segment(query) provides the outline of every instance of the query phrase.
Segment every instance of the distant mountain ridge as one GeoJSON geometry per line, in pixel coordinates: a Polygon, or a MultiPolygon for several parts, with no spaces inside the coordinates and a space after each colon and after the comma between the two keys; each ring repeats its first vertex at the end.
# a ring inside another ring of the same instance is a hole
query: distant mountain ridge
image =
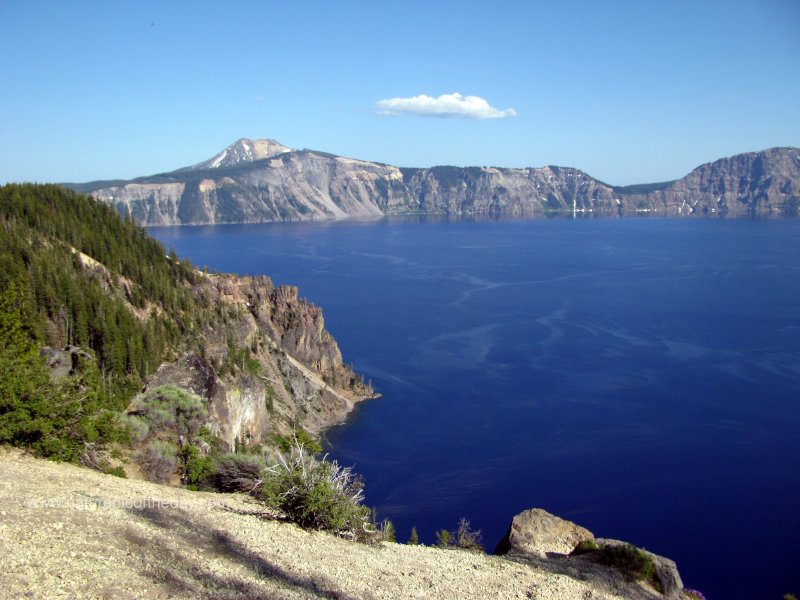
{"type": "Polygon", "coordinates": [[[163,225],[302,221],[373,217],[402,214],[487,215],[529,216],[559,212],[614,216],[647,213],[662,216],[701,215],[741,216],[797,215],[800,208],[800,149],[792,147],[775,148],[725,158],[701,166],[677,181],[621,187],[609,186],[574,168],[550,166],[541,168],[454,167],[404,168],[337,156],[323,152],[291,149],[273,140],[251,140],[242,138],[209,160],[176,171],[125,181],[112,181],[65,185],[103,200],[144,225],[163,225]]]}

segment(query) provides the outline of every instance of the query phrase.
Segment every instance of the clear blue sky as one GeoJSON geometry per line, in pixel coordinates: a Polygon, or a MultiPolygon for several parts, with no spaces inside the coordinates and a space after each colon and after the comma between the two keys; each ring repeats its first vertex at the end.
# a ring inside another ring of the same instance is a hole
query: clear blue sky
{"type": "Polygon", "coordinates": [[[618,185],[675,179],[705,162],[742,152],[787,145],[800,146],[800,4],[797,0],[581,2],[349,2],[345,1],[217,2],[136,1],[54,2],[0,0],[0,181],[80,181],[132,177],[167,171],[207,159],[240,137],[273,138],[286,145],[403,166],[480,165],[515,167],[557,165],[576,167],[603,181],[618,185]]]}

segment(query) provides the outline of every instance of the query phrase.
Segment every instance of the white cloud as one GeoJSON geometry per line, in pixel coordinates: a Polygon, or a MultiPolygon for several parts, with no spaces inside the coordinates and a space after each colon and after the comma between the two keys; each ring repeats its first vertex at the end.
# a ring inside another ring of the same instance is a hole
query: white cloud
{"type": "Polygon", "coordinates": [[[409,114],[421,116],[447,118],[458,117],[466,119],[483,119],[513,117],[518,113],[513,109],[499,110],[489,105],[485,99],[475,96],[463,96],[457,92],[452,94],[445,94],[435,98],[425,95],[421,95],[408,98],[395,98],[380,100],[375,104],[378,114],[391,115],[400,115],[409,114]]]}

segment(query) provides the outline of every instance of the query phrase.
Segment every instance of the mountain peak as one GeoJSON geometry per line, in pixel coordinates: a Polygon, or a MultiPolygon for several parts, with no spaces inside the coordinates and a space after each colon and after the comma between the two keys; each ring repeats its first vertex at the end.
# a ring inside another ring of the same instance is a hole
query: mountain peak
{"type": "Polygon", "coordinates": [[[293,150],[272,139],[266,139],[254,140],[246,138],[241,138],[210,159],[196,164],[186,169],[192,171],[232,166],[244,162],[250,162],[267,158],[293,150]]]}

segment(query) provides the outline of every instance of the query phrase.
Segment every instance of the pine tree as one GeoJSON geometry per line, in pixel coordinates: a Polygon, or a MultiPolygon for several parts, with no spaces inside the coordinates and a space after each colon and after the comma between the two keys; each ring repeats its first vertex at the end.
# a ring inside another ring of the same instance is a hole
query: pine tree
{"type": "Polygon", "coordinates": [[[30,322],[30,308],[27,301],[27,289],[23,282],[18,279],[9,284],[7,288],[0,294],[0,442],[6,442],[27,444],[35,442],[38,438],[36,429],[29,416],[45,403],[49,377],[38,354],[37,347],[32,340],[32,331],[25,325],[30,322]]]}
{"type": "Polygon", "coordinates": [[[419,545],[420,543],[416,527],[414,525],[411,530],[411,534],[409,539],[407,543],[409,545],[419,545]]]}

